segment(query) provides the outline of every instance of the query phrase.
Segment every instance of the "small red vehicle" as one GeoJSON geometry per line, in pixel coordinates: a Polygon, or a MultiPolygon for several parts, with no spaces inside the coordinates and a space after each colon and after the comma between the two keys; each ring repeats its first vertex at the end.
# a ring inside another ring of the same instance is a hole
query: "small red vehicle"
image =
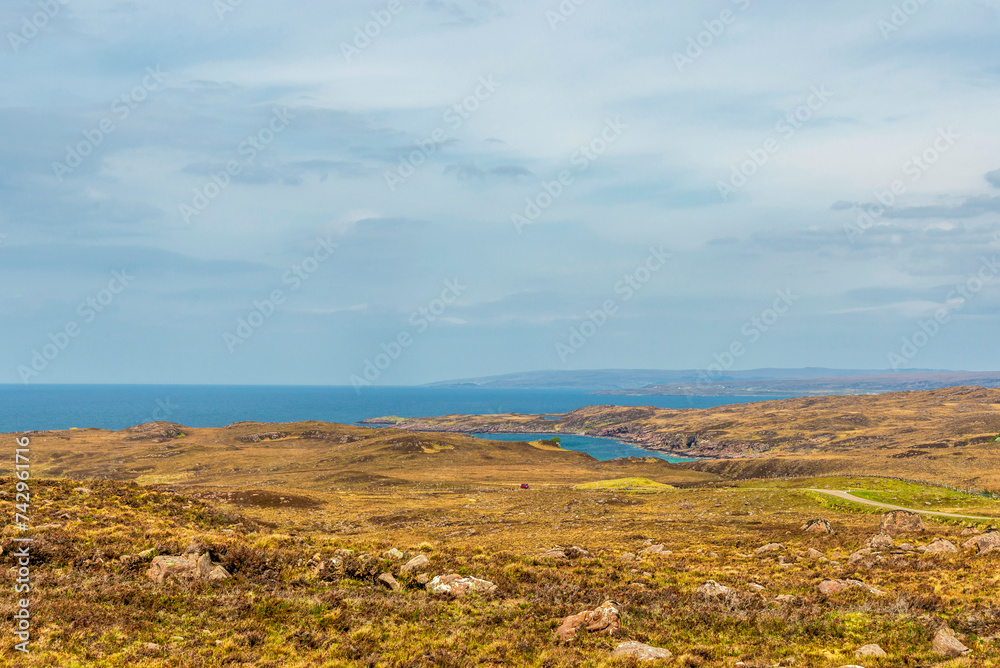
{"type": "Polygon", "coordinates": [[[521,484],[520,487],[522,489],[530,489],[529,484],[521,484]]]}

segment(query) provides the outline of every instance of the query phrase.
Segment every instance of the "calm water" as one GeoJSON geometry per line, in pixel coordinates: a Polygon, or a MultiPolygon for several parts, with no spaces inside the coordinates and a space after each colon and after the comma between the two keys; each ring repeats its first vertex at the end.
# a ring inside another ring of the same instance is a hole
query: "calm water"
{"type": "MultiPolygon", "coordinates": [[[[368,387],[357,393],[352,387],[125,385],[0,385],[0,432],[96,427],[115,430],[150,421],[165,420],[193,427],[223,426],[238,421],[282,422],[312,420],[351,423],[367,418],[391,415],[419,417],[453,414],[529,413],[560,413],[593,404],[650,405],[668,408],[697,408],[759,400],[745,397],[633,397],[592,395],[581,391],[543,390],[495,390],[395,387],[368,387]]],[[[615,457],[647,452],[610,439],[593,439],[600,444],[581,443],[577,449],[602,453],[601,459],[609,458],[601,448],[617,448],[615,457]]]]}
{"type": "MultiPolygon", "coordinates": [[[[599,460],[607,460],[622,457],[656,457],[672,462],[693,460],[688,458],[674,457],[640,448],[636,446],[611,439],[586,436],[558,434],[561,441],[560,445],[565,449],[584,452],[599,460]]],[[[476,437],[492,440],[515,441],[524,441],[545,440],[551,438],[554,434],[471,434],[476,437]]]]}

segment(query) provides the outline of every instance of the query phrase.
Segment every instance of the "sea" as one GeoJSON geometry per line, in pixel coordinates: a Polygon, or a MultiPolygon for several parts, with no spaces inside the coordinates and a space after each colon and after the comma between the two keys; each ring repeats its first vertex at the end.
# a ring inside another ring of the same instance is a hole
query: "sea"
{"type": "MultiPolygon", "coordinates": [[[[668,408],[698,408],[765,400],[757,397],[607,396],[579,390],[500,390],[469,388],[382,387],[316,386],[106,385],[0,385],[0,433],[95,427],[114,431],[150,421],[168,421],[191,427],[219,427],[239,421],[282,422],[314,420],[351,424],[367,418],[395,415],[402,417],[428,417],[452,414],[495,414],[500,413],[555,414],[594,404],[647,405],[668,408]]],[[[627,456],[650,456],[654,453],[611,439],[564,435],[562,447],[583,451],[601,460],[627,456]]],[[[530,435],[490,435],[494,438],[535,439],[530,435]]]]}

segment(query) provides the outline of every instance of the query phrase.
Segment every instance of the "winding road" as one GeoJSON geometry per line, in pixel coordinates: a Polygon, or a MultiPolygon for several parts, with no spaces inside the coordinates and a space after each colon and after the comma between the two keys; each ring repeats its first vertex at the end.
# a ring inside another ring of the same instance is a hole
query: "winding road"
{"type": "Polygon", "coordinates": [[[953,518],[979,520],[1000,521],[1000,517],[977,516],[957,514],[911,508],[873,501],[855,496],[844,490],[812,489],[803,490],[830,495],[849,501],[892,510],[903,510],[922,514],[953,518]]]}

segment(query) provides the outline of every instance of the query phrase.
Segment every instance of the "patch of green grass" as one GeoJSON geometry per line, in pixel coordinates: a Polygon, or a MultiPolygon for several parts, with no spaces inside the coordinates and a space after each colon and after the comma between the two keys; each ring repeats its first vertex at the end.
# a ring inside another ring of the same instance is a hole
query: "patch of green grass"
{"type": "Polygon", "coordinates": [[[621,491],[647,493],[656,492],[675,489],[670,485],[656,482],[645,478],[635,477],[622,478],[597,481],[575,485],[573,489],[584,490],[621,491]]]}

